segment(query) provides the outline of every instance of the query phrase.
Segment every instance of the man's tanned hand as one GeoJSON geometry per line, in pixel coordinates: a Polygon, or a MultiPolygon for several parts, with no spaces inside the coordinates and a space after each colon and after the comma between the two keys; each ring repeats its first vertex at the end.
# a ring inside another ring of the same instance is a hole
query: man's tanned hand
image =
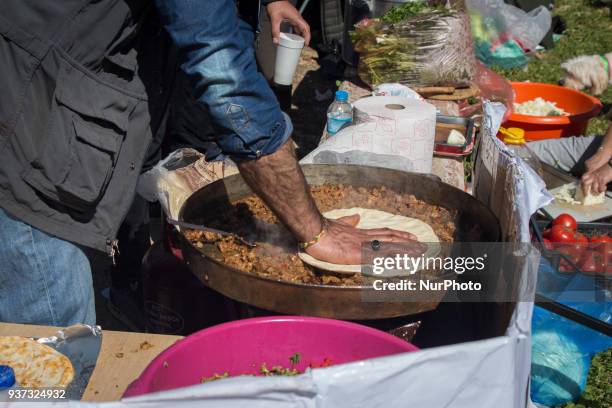
{"type": "Polygon", "coordinates": [[[270,2],[266,7],[270,19],[272,31],[273,42],[278,45],[280,37],[281,24],[283,21],[287,21],[291,24],[295,31],[303,37],[305,41],[305,46],[308,46],[311,38],[310,27],[308,23],[304,20],[297,9],[292,4],[285,0],[283,0],[270,2]]]}
{"type": "MultiPolygon", "coordinates": [[[[300,242],[308,242],[321,232],[324,226],[323,217],[316,206],[296,157],[291,138],[275,153],[255,160],[245,161],[237,165],[246,182],[253,190],[269,207],[300,242]]],[[[306,249],[307,253],[319,260],[339,264],[362,264],[362,243],[374,240],[385,242],[414,242],[416,237],[412,234],[385,228],[366,230],[355,228],[359,220],[358,214],[333,221],[328,221],[325,232],[320,241],[306,249]]]]}
{"type": "MultiPolygon", "coordinates": [[[[326,233],[319,242],[306,249],[307,253],[317,259],[339,264],[360,264],[365,263],[361,258],[363,243],[375,240],[383,242],[398,242],[402,243],[415,242],[416,237],[412,234],[387,228],[371,229],[361,229],[355,228],[359,221],[359,214],[349,216],[333,221],[329,219],[326,233]]],[[[397,253],[413,252],[409,255],[418,256],[427,248],[420,244],[385,247],[382,255],[391,256],[397,253]]]]}
{"type": "Polygon", "coordinates": [[[612,182],[612,168],[609,163],[612,158],[612,124],[610,124],[599,149],[594,155],[585,162],[586,170],[581,179],[581,187],[585,195],[590,192],[594,194],[602,193],[607,190],[607,184],[612,182]]]}

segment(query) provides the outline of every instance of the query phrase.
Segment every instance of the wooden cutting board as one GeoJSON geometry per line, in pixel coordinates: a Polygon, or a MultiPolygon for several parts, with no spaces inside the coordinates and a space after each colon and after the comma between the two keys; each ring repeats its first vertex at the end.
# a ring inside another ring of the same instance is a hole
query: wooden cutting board
{"type": "MultiPolygon", "coordinates": [[[[604,203],[600,205],[590,206],[584,206],[577,204],[572,204],[556,199],[544,209],[550,216],[554,218],[563,213],[571,214],[578,222],[590,222],[612,216],[612,199],[607,195],[611,192],[607,192],[604,203]]],[[[558,187],[548,191],[553,195],[553,196],[560,191],[562,187],[558,187]]],[[[578,181],[574,185],[578,187],[578,181]]]]}

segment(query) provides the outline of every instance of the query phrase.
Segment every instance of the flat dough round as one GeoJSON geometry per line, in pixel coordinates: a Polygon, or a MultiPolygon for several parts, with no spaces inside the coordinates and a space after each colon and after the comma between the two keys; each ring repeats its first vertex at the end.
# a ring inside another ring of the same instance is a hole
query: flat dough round
{"type": "Polygon", "coordinates": [[[32,339],[18,336],[0,336],[0,365],[7,365],[13,368],[17,382],[22,387],[40,388],[43,387],[59,387],[64,388],[70,384],[74,377],[74,369],[72,364],[68,358],[54,349],[46,345],[39,343],[32,339]]]}
{"type": "MultiPolygon", "coordinates": [[[[337,219],[346,216],[356,214],[360,214],[360,220],[357,227],[363,229],[388,228],[411,233],[416,236],[418,241],[427,245],[427,249],[424,255],[426,257],[435,257],[441,250],[438,237],[430,225],[420,220],[390,213],[384,211],[368,209],[357,207],[356,208],[331,210],[323,214],[327,219],[337,219]]],[[[328,271],[340,273],[348,273],[352,274],[362,272],[362,265],[349,265],[337,264],[321,261],[300,250],[298,254],[302,261],[316,268],[328,271]]],[[[396,273],[388,276],[395,276],[402,275],[396,273]]]]}

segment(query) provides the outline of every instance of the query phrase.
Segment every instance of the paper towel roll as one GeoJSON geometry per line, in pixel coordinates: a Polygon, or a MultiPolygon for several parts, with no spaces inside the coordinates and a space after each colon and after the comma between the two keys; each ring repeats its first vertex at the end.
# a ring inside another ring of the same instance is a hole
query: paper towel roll
{"type": "Polygon", "coordinates": [[[345,129],[352,132],[352,145],[359,150],[366,150],[376,153],[400,156],[409,161],[414,172],[431,173],[435,134],[436,110],[434,106],[426,102],[401,97],[383,96],[362,98],[354,103],[355,126],[345,129]]]}

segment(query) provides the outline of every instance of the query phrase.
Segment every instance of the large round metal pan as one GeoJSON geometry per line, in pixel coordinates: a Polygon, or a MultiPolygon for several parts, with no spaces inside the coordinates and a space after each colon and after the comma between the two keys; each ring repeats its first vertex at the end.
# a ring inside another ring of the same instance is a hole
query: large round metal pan
{"type": "MultiPolygon", "coordinates": [[[[268,279],[232,268],[206,255],[206,248],[196,248],[182,236],[180,242],[186,262],[192,271],[204,284],[230,298],[259,308],[279,313],[316,316],[352,320],[371,320],[411,315],[435,309],[442,295],[423,301],[395,302],[364,302],[365,291],[374,291],[373,286],[333,286],[293,283],[268,279]]],[[[309,185],[334,184],[349,184],[353,186],[370,188],[385,186],[400,193],[409,193],[430,204],[441,205],[458,211],[455,242],[497,242],[500,238],[499,222],[492,212],[475,198],[431,176],[373,167],[350,165],[304,165],[303,170],[309,185]]],[[[182,222],[197,222],[207,213],[219,211],[230,202],[253,194],[239,175],[234,175],[206,186],[196,192],[185,202],[179,217],[182,222]]]]}

